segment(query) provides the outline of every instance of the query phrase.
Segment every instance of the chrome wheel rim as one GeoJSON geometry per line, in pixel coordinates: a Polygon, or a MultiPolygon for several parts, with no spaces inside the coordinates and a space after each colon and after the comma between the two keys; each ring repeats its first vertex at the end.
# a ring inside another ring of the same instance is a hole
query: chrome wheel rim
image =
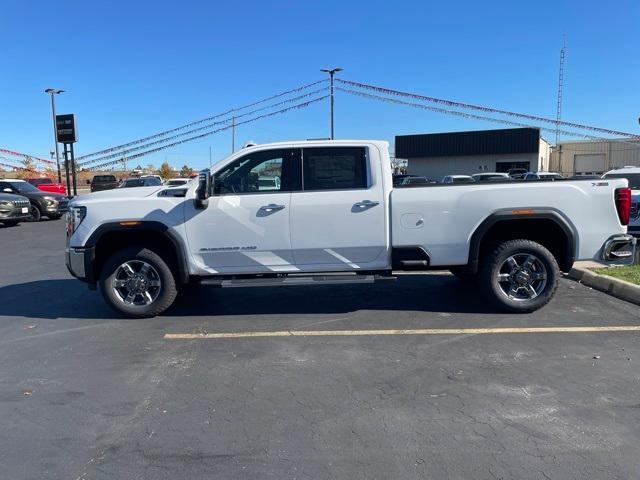
{"type": "Polygon", "coordinates": [[[161,280],[157,271],[153,266],[142,260],[132,260],[121,264],[116,270],[112,282],[112,288],[119,300],[125,304],[131,306],[144,306],[149,305],[157,299],[160,293],[161,287],[161,280]]]}
{"type": "Polygon", "coordinates": [[[544,264],[536,255],[528,253],[522,253],[509,256],[502,264],[497,272],[497,281],[501,291],[508,298],[513,301],[524,302],[532,300],[538,297],[544,290],[547,284],[547,270],[544,264]]]}

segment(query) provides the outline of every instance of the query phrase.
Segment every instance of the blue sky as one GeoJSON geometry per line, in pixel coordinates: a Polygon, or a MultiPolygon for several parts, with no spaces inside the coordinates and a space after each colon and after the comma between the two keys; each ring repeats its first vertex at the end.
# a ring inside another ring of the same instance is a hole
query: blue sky
{"type": "MultiPolygon", "coordinates": [[[[329,66],[343,66],[345,78],[428,95],[547,116],[555,117],[559,49],[566,33],[567,49],[563,119],[626,131],[640,132],[640,39],[640,2],[547,1],[523,2],[332,1],[312,2],[111,1],[107,2],[2,0],[0,12],[0,72],[0,147],[46,156],[53,145],[49,102],[42,90],[50,86],[68,90],[58,98],[58,112],[78,114],[81,137],[75,151],[80,155],[161,131],[322,78],[318,69],[329,66]]],[[[337,94],[336,99],[336,138],[383,138],[392,142],[395,134],[495,128],[499,126],[337,94]]],[[[238,128],[237,144],[328,136],[328,101],[305,109],[238,128]]],[[[230,134],[225,132],[144,158],[140,163],[158,165],[166,158],[172,165],[206,166],[211,145],[215,161],[230,153],[230,134]]]]}

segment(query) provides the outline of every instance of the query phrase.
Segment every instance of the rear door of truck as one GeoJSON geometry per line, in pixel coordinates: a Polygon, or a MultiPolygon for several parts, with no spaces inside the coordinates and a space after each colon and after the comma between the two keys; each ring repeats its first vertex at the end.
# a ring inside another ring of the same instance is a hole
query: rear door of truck
{"type": "Polygon", "coordinates": [[[321,146],[304,148],[302,162],[303,183],[301,191],[292,193],[290,216],[292,249],[297,268],[305,271],[337,271],[385,268],[388,261],[385,204],[382,174],[378,167],[380,163],[378,149],[364,146],[321,146]]]}

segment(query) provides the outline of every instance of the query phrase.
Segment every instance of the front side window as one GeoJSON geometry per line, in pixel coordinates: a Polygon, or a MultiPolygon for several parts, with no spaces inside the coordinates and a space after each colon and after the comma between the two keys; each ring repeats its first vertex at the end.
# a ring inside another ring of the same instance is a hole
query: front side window
{"type": "Polygon", "coordinates": [[[322,148],[305,148],[303,152],[303,190],[331,190],[360,189],[367,188],[367,177],[365,149],[360,147],[326,147],[322,148]]]}
{"type": "Polygon", "coordinates": [[[299,166],[300,150],[278,149],[277,150],[259,151],[248,154],[226,166],[215,174],[215,194],[239,194],[288,191],[299,189],[300,179],[299,166]]]}

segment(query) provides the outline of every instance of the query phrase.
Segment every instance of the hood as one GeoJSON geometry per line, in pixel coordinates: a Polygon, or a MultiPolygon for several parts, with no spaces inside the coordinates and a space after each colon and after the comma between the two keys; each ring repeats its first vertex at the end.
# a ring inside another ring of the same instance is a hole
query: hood
{"type": "Polygon", "coordinates": [[[0,194],[0,201],[28,201],[28,200],[25,196],[17,194],[1,193],[0,194]]]}
{"type": "Polygon", "coordinates": [[[148,187],[119,188],[89,193],[76,198],[77,201],[83,203],[86,201],[103,200],[115,199],[148,197],[165,188],[165,186],[152,186],[148,187]]]}
{"type": "Polygon", "coordinates": [[[42,198],[46,197],[48,198],[52,198],[58,201],[68,198],[66,196],[55,192],[51,192],[38,190],[39,191],[27,192],[22,192],[17,194],[29,198],[42,198]]]}

